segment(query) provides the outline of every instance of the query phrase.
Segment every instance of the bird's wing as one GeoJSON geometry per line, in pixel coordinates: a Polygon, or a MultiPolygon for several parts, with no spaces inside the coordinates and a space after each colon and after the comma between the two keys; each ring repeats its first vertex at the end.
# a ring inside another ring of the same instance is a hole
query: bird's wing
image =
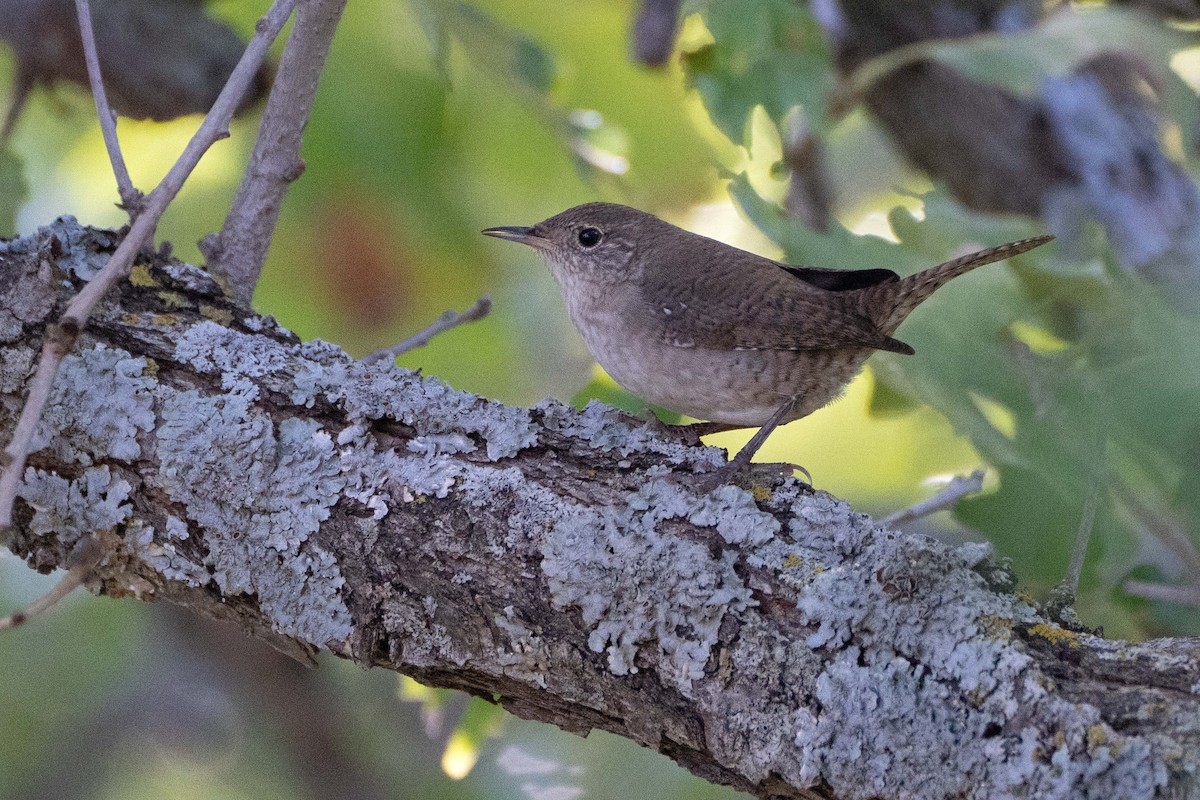
{"type": "Polygon", "coordinates": [[[678,274],[662,276],[663,280],[646,279],[642,287],[643,303],[662,339],[675,347],[721,350],[820,350],[853,347],[867,347],[909,354],[913,348],[881,332],[858,305],[855,290],[898,278],[891,270],[830,270],[782,265],[763,259],[743,264],[748,268],[692,274],[682,282],[678,274]]]}
{"type": "Polygon", "coordinates": [[[839,292],[865,288],[892,281],[899,281],[899,275],[892,270],[879,268],[871,269],[839,269],[790,265],[780,262],[774,262],[781,268],[805,283],[832,292],[839,292]]]}

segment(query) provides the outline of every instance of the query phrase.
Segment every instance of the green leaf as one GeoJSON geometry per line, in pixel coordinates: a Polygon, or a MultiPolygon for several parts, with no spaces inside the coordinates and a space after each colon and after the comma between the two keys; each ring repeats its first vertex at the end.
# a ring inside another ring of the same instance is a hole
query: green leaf
{"type": "Polygon", "coordinates": [[[785,261],[793,264],[845,268],[864,268],[887,267],[905,275],[924,265],[919,256],[878,237],[857,235],[834,223],[827,232],[816,231],[801,224],[791,217],[778,205],[760,196],[750,184],[748,176],[743,173],[733,177],[728,186],[729,194],[750,222],[785,251],[785,261]]]}
{"type": "MultiPolygon", "coordinates": [[[[1086,495],[1098,470],[1105,487],[1090,550],[1095,570],[1084,583],[1119,600],[1124,572],[1137,563],[1138,545],[1130,530],[1154,537],[1155,525],[1113,512],[1114,498],[1139,497],[1176,520],[1176,537],[1194,541],[1200,526],[1200,479],[1194,467],[1200,448],[1200,425],[1190,412],[1200,394],[1200,327],[1194,317],[1177,311],[1160,291],[1095,259],[1074,264],[1061,262],[1051,246],[958,279],[932,297],[897,332],[918,350],[916,357],[879,356],[872,362],[881,381],[936,406],[999,472],[1001,486],[995,494],[958,504],[959,518],[985,532],[1025,578],[1046,589],[1062,577],[1086,495]],[[1006,434],[992,423],[999,408],[1012,427],[1006,434]],[[1108,444],[1097,453],[1094,443],[1100,431],[1108,444]]],[[[984,246],[1030,234],[1027,223],[973,217],[935,193],[929,197],[923,223],[894,214],[893,226],[907,247],[940,251],[955,240],[984,246]]],[[[1108,603],[1104,614],[1115,615],[1120,625],[1132,627],[1133,602],[1108,603]]]]}
{"type": "Polygon", "coordinates": [[[16,236],[16,214],[27,197],[28,187],[24,177],[23,162],[7,147],[0,147],[0,187],[5,187],[0,194],[0,236],[16,236]]]}
{"type": "Polygon", "coordinates": [[[829,47],[808,10],[792,0],[759,0],[753,3],[691,2],[684,10],[700,13],[714,41],[681,56],[689,83],[698,90],[714,124],[733,142],[746,145],[746,125],[752,110],[761,105],[778,126],[797,105],[803,109],[808,131],[818,132],[826,130],[828,98],[835,84],[829,47]]]}
{"type": "Polygon", "coordinates": [[[920,407],[920,403],[910,395],[895,387],[876,373],[867,407],[869,415],[882,417],[897,416],[910,413],[920,407]]]}
{"type": "Polygon", "coordinates": [[[454,0],[419,0],[417,4],[421,18],[440,60],[444,59],[445,44],[442,37],[449,36],[461,42],[466,55],[481,71],[507,81],[517,89],[544,96],[551,89],[556,73],[554,58],[539,42],[522,31],[503,24],[486,12],[471,4],[454,0]]]}
{"type": "Polygon", "coordinates": [[[1161,18],[1133,9],[1107,5],[1089,8],[1060,9],[1036,26],[1017,33],[986,33],[959,39],[925,40],[890,51],[867,62],[857,69],[851,79],[852,87],[860,94],[879,79],[899,68],[922,60],[933,59],[978,82],[1000,86],[1018,95],[1037,94],[1045,78],[1065,75],[1102,53],[1127,53],[1139,63],[1153,65],[1161,78],[1169,77],[1169,56],[1181,49],[1195,46],[1200,42],[1195,35],[1167,25],[1161,18]]]}

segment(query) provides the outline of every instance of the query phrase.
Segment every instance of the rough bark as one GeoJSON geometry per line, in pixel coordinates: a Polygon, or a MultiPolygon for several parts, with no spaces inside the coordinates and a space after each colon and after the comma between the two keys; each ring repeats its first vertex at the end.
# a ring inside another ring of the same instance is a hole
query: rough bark
{"type": "Polygon", "coordinates": [[[287,189],[306,169],[299,153],[320,79],[346,0],[319,0],[298,5],[296,24],[284,50],[243,179],[220,232],[202,239],[200,243],[209,271],[224,278],[230,285],[232,296],[249,305],[263,267],[287,189]]]}
{"type": "MultiPolygon", "coordinates": [[[[330,344],[301,342],[276,324],[235,304],[200,270],[170,260],[139,264],[126,285],[99,309],[62,372],[30,458],[9,546],[39,570],[60,566],[83,536],[97,536],[105,554],[89,585],[97,593],[173,601],[205,616],[235,620],[249,633],[300,656],[319,649],[492,699],[515,713],[581,733],[603,727],[666,754],[698,774],[761,796],[842,798],[1189,797],[1199,792],[1200,642],[1184,639],[1123,643],[1057,627],[1012,593],[1013,579],[979,544],[956,548],[882,528],[833,497],[781,479],[748,491],[728,486],[702,497],[688,490],[689,476],[722,460],[719,451],[682,442],[598,404],[579,411],[549,400],[531,409],[505,407],[387,364],[358,364],[330,344]]],[[[63,222],[0,248],[0,429],[10,430],[46,324],[117,236],[63,222]]]]}

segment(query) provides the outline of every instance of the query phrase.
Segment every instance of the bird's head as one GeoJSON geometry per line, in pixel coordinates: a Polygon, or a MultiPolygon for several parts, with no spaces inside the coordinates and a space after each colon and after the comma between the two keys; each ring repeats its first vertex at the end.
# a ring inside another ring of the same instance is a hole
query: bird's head
{"type": "Polygon", "coordinates": [[[582,280],[592,284],[612,284],[640,278],[638,253],[644,243],[661,227],[668,224],[648,214],[622,205],[596,202],[573,207],[530,227],[508,226],[484,229],[483,234],[529,245],[539,251],[560,283],[582,280]]]}

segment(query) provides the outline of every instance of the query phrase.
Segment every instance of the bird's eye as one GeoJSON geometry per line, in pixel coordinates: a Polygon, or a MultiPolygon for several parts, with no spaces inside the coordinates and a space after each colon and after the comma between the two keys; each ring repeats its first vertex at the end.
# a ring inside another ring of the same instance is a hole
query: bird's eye
{"type": "Polygon", "coordinates": [[[601,231],[593,227],[587,227],[580,230],[578,234],[578,240],[581,245],[586,248],[590,248],[596,246],[600,241],[602,237],[601,231]]]}

